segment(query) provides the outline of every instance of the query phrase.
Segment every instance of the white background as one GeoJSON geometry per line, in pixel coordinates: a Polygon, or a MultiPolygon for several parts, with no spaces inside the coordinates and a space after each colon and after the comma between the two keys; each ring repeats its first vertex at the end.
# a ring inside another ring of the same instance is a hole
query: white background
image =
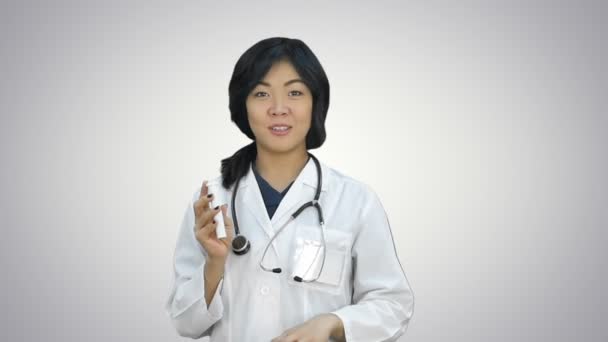
{"type": "Polygon", "coordinates": [[[331,91],[326,144],[312,152],[331,167],[373,186],[387,211],[402,263],[416,297],[415,312],[406,336],[412,341],[608,341],[607,316],[608,140],[606,19],[608,12],[603,2],[472,2],[300,1],[296,2],[128,1],[3,1],[0,10],[0,77],[1,297],[0,341],[180,341],[164,311],[172,274],[172,259],[179,223],[193,191],[205,180],[219,175],[220,161],[250,141],[229,121],[228,84],[236,59],[255,42],[274,35],[301,39],[316,53],[330,79],[331,91]]]}

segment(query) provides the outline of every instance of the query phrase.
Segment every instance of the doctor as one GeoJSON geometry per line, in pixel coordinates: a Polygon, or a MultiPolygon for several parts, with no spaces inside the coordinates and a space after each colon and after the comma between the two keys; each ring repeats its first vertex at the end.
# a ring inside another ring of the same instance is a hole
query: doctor
{"type": "Polygon", "coordinates": [[[319,161],[308,150],[320,147],[326,138],[324,124],[329,104],[329,84],[322,67],[312,51],[300,39],[270,38],[256,43],[242,55],[235,66],[229,89],[231,119],[253,142],[222,161],[221,175],[209,181],[223,184],[216,193],[210,193],[206,181],[194,191],[183,217],[174,254],[174,282],[165,309],[179,335],[194,338],[209,336],[211,341],[340,341],[396,341],[405,331],[413,314],[414,297],[397,256],[388,219],[379,198],[369,186],[345,175],[319,161]],[[228,236],[218,240],[214,218],[221,211],[228,236]],[[213,208],[209,205],[214,198],[224,199],[227,205],[213,208]]]}

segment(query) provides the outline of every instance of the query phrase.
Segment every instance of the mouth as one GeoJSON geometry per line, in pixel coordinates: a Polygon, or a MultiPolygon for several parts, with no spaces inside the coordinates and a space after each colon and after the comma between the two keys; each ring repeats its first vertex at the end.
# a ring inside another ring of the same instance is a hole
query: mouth
{"type": "Polygon", "coordinates": [[[287,125],[274,125],[268,128],[273,135],[278,136],[283,136],[288,135],[292,127],[287,125]]]}

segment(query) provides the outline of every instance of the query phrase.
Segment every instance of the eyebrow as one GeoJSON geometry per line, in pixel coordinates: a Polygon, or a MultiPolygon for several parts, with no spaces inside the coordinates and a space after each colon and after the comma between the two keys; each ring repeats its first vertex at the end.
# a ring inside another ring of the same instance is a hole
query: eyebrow
{"type": "MultiPolygon", "coordinates": [[[[299,82],[305,84],[303,80],[299,79],[293,79],[284,83],[284,86],[287,86],[293,83],[299,82]]],[[[260,81],[256,84],[259,84],[270,87],[271,85],[268,83],[263,81],[260,81]]]]}

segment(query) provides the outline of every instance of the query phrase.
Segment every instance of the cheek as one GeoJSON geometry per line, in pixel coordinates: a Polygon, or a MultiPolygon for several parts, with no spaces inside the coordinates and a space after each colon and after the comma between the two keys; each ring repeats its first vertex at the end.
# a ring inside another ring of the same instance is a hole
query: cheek
{"type": "Polygon", "coordinates": [[[297,103],[299,104],[294,108],[295,112],[294,111],[296,121],[301,125],[305,125],[310,124],[312,115],[312,101],[308,101],[306,102],[302,101],[301,103],[297,103]]]}
{"type": "Polygon", "coordinates": [[[257,125],[261,124],[264,116],[264,110],[258,106],[248,104],[246,105],[247,111],[247,115],[250,125],[252,128],[257,125]]]}
{"type": "Polygon", "coordinates": [[[311,108],[309,109],[304,110],[306,111],[301,112],[297,119],[299,126],[307,128],[305,129],[307,130],[311,125],[312,114],[312,110],[311,108]]]}

